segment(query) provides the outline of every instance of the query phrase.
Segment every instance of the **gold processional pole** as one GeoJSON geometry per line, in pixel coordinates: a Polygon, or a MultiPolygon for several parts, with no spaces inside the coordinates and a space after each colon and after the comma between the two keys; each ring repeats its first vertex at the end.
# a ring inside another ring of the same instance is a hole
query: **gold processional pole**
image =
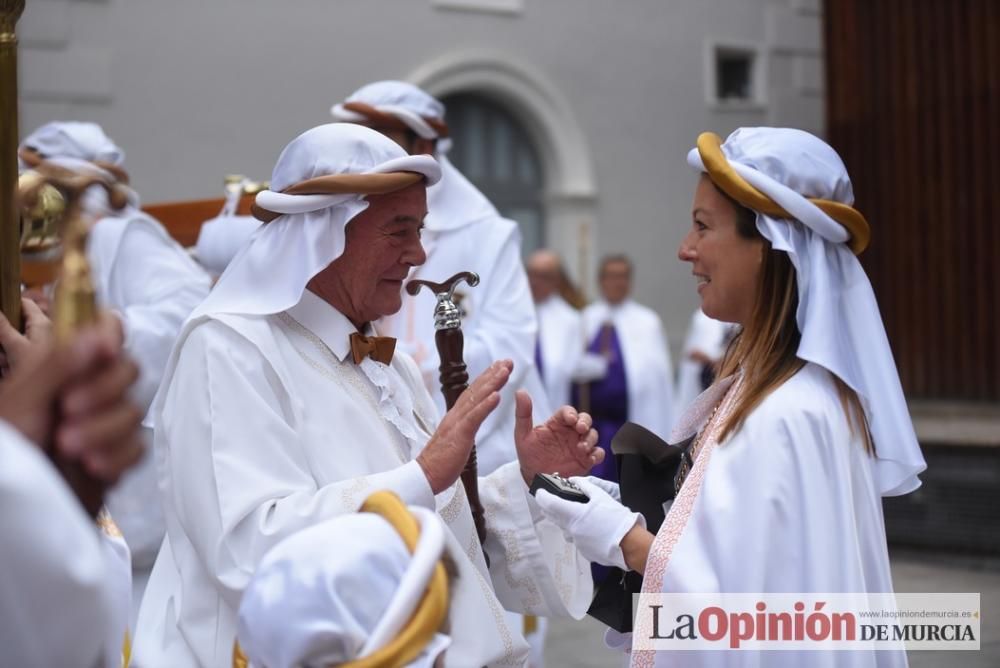
{"type": "Polygon", "coordinates": [[[24,0],[0,0],[0,309],[14,327],[20,329],[21,322],[20,295],[20,249],[19,214],[16,196],[18,174],[17,149],[19,141],[18,128],[17,39],[15,29],[25,5],[24,0]]]}

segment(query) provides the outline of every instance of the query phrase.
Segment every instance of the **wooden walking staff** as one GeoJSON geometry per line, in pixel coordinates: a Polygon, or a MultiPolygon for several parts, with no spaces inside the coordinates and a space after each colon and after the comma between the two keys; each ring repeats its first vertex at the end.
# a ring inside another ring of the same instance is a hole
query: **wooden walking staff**
{"type": "MultiPolygon", "coordinates": [[[[451,409],[468,385],[469,378],[463,354],[464,338],[461,328],[461,312],[453,300],[454,291],[460,282],[464,281],[474,288],[479,282],[479,276],[472,272],[461,272],[441,283],[415,279],[407,282],[406,291],[414,297],[425,286],[433,291],[437,299],[435,311],[435,341],[440,360],[439,377],[447,409],[451,409]]],[[[472,511],[476,529],[481,543],[485,541],[486,533],[483,507],[479,497],[476,447],[473,445],[461,477],[472,511]]]]}
{"type": "Polygon", "coordinates": [[[24,8],[25,0],[0,0],[0,310],[14,327],[20,329],[21,322],[20,303],[20,288],[21,282],[19,213],[16,197],[18,174],[17,150],[19,138],[18,130],[17,40],[15,28],[24,8]]]}

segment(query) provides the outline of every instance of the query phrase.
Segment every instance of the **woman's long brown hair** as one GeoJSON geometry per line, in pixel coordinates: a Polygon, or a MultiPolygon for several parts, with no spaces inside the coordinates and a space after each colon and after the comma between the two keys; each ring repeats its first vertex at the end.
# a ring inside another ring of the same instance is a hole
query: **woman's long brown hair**
{"type": "MultiPolygon", "coordinates": [[[[720,441],[741,427],[747,416],[774,390],[800,370],[807,363],[796,355],[801,337],[797,323],[798,291],[795,269],[787,253],[772,248],[770,242],[761,235],[756,226],[756,213],[723,194],[737,210],[737,231],[743,238],[762,241],[762,262],[759,276],[756,301],[749,320],[730,343],[723,359],[718,377],[723,378],[741,370],[744,374],[743,389],[720,432],[720,441]]],[[[837,377],[833,375],[839,398],[852,433],[860,433],[867,453],[875,453],[866,416],[857,394],[837,377]]]]}

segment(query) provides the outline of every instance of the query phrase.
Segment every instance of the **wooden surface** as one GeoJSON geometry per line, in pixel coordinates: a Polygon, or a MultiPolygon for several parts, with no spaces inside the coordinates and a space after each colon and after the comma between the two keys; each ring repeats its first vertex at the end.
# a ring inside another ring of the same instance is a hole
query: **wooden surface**
{"type": "Polygon", "coordinates": [[[873,243],[860,259],[871,277],[907,395],[913,398],[976,401],[1000,401],[1000,276],[993,267],[1000,258],[1000,126],[1000,3],[995,0],[825,0],[828,139],[844,159],[853,181],[857,205],[873,226],[873,243]]]}
{"type": "MultiPolygon", "coordinates": [[[[161,222],[175,239],[183,246],[192,246],[196,243],[201,224],[219,215],[225,200],[221,198],[194,200],[179,202],[151,204],[143,207],[144,211],[161,222]]],[[[243,196],[237,211],[241,215],[249,215],[252,196],[243,196]]]]}

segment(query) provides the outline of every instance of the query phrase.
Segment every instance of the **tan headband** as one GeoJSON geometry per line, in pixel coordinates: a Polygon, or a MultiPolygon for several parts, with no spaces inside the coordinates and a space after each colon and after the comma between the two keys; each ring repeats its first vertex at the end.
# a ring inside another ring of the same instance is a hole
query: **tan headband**
{"type": "MultiPolygon", "coordinates": [[[[419,182],[427,177],[421,173],[401,171],[397,172],[364,174],[339,174],[320,176],[297,183],[281,191],[285,194],[296,195],[324,195],[339,194],[380,195],[397,191],[419,182]]],[[[252,203],[251,212],[253,216],[264,223],[268,223],[284,214],[271,211],[252,203]]]]}
{"type": "MultiPolygon", "coordinates": [[[[342,105],[344,109],[365,116],[368,120],[368,125],[374,129],[384,129],[408,131],[412,131],[412,128],[399,118],[392,114],[380,111],[373,106],[360,102],[347,102],[342,105]]],[[[440,120],[421,116],[422,120],[426,123],[438,134],[438,138],[444,138],[449,136],[448,126],[440,120]]]]}
{"type": "MultiPolygon", "coordinates": [[[[89,160],[89,162],[97,167],[106,171],[112,175],[118,183],[129,184],[130,178],[128,173],[121,167],[112,163],[100,160],[89,160]]],[[[18,156],[24,163],[33,168],[36,167],[44,161],[45,157],[34,149],[27,147],[18,148],[18,156]]]]}
{"type": "MultiPolygon", "coordinates": [[[[714,184],[730,197],[745,207],[767,215],[779,218],[795,218],[782,207],[741,177],[731,165],[721,149],[722,139],[714,133],[705,132],[698,136],[696,145],[707,173],[714,184]]],[[[871,231],[868,223],[862,214],[852,207],[842,203],[818,198],[806,198],[813,204],[846,229],[850,236],[848,246],[854,254],[858,255],[866,249],[870,241],[871,231]]]]}

